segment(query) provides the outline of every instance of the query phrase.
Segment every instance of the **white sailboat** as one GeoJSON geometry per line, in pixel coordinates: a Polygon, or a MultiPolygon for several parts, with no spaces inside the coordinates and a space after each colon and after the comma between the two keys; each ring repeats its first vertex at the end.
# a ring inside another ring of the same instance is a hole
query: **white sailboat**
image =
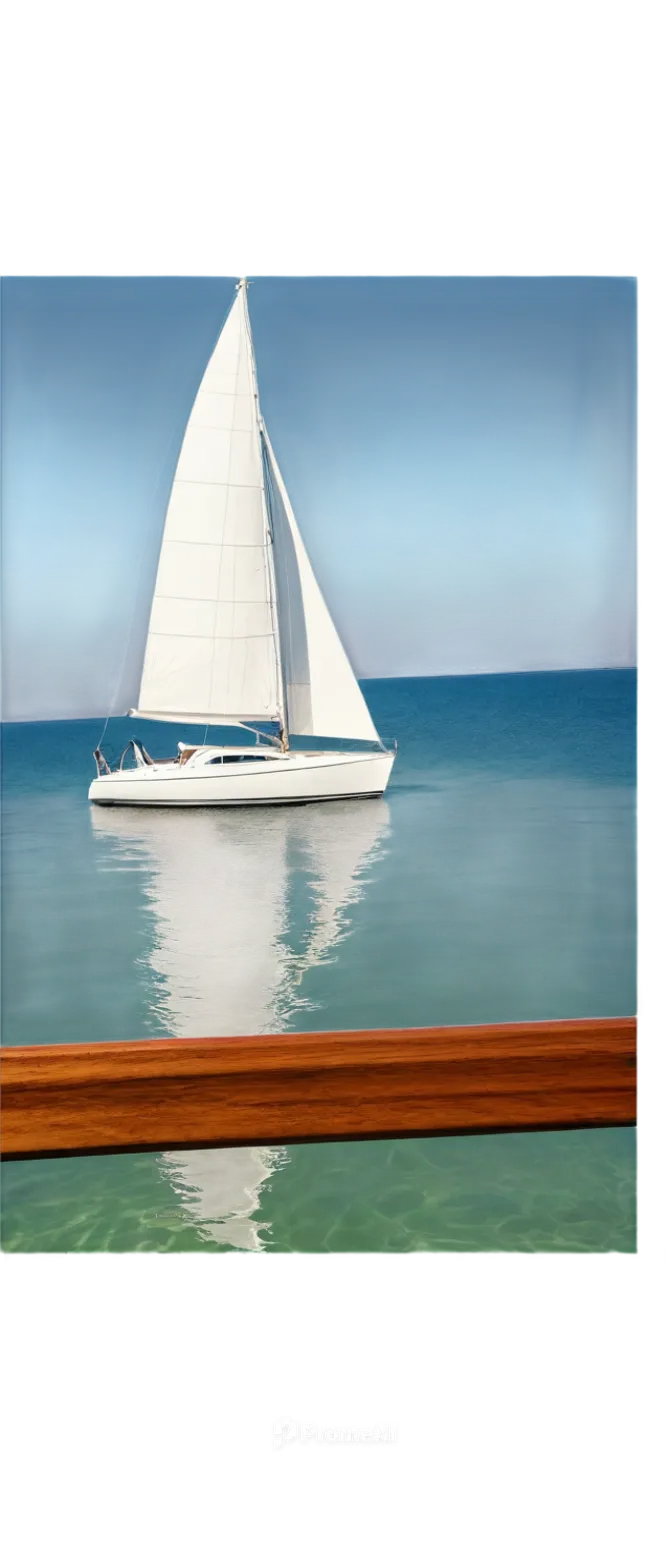
{"type": "Polygon", "coordinates": [[[313,572],[260,411],[246,284],[243,279],[204,375],[187,424],[167,510],[137,705],[129,715],[161,722],[241,727],[251,738],[237,745],[180,745],[174,759],[154,761],[141,742],[132,739],[115,771],[96,749],[97,774],[88,796],[98,804],[215,805],[298,802],[383,794],[396,756],[380,739],[313,572]],[[294,748],[290,741],[295,738],[348,741],[344,748],[294,748]]]}
{"type": "MultiPolygon", "coordinates": [[[[259,815],[243,811],[224,820],[212,810],[185,817],[179,830],[165,811],[92,811],[94,834],[106,872],[137,872],[144,888],[152,930],[150,954],[138,958],[147,969],[155,995],[156,1019],[172,1034],[183,1037],[277,1033],[294,1027],[296,1008],[304,1004],[303,981],[311,970],[336,958],[340,945],[351,934],[353,908],[364,899],[370,874],[387,849],[391,817],[385,800],[353,802],[343,815],[337,803],[314,810],[274,810],[259,815]],[[294,925],[296,901],[301,913],[294,925]]],[[[264,1187],[286,1160],[284,1148],[236,1148],[163,1152],[159,1160],[186,1220],[196,1225],[208,1240],[241,1249],[262,1249],[266,1238],[258,1214],[264,1187]]]]}

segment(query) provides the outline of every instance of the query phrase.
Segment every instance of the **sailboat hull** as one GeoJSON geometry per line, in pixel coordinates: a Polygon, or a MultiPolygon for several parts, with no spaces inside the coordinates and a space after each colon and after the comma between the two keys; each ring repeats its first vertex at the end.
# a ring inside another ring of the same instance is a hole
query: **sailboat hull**
{"type": "Polygon", "coordinates": [[[187,764],[171,763],[152,764],[99,776],[91,784],[88,796],[96,804],[170,807],[270,805],[383,795],[388,782],[396,755],[386,752],[379,753],[353,753],[339,752],[270,754],[258,759],[218,763],[210,756],[195,756],[187,764]]]}

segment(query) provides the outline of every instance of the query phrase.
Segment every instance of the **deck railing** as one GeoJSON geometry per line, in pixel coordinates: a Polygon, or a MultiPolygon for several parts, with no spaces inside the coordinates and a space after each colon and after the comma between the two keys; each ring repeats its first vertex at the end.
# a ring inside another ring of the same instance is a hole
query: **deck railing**
{"type": "Polygon", "coordinates": [[[636,1021],[632,1017],[462,1027],[285,1034],[247,1037],[52,1045],[0,1049],[2,1083],[1,1150],[4,1158],[15,1158],[193,1147],[286,1144],[294,1142],[628,1125],[636,1122],[636,1021]]]}

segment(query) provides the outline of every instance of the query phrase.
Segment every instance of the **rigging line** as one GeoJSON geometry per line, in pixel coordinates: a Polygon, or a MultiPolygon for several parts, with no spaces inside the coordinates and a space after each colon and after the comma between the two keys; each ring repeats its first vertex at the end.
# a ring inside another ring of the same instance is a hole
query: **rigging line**
{"type": "Polygon", "coordinates": [[[130,634],[135,616],[135,606],[138,599],[139,576],[146,546],[150,523],[152,519],[153,501],[157,496],[158,484],[175,435],[183,419],[175,419],[168,442],[164,448],[153,485],[152,495],[147,508],[147,517],[142,534],[142,539],[139,545],[138,560],[135,573],[135,583],[128,616],[128,623],[125,632],[124,650],[121,656],[121,664],[114,689],[113,697],[110,702],[110,709],[106,714],[105,723],[97,745],[99,749],[105,739],[106,730],[110,725],[110,721],[125,669],[125,662],[130,644],[130,634]]]}
{"type": "Polygon", "coordinates": [[[264,423],[261,412],[256,361],[248,306],[247,279],[243,279],[238,286],[242,291],[243,321],[254,402],[257,446],[260,462],[261,484],[261,497],[264,517],[266,578],[275,642],[275,658],[278,704],[280,708],[279,721],[283,747],[289,748],[289,717],[285,667],[277,597],[277,585],[271,511],[265,474],[264,451],[264,423]]]}

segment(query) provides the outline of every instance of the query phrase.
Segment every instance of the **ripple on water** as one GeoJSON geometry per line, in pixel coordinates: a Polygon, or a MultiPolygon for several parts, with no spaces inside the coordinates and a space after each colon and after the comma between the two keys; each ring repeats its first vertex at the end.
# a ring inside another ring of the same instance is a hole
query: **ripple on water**
{"type": "MultiPolygon", "coordinates": [[[[255,1248],[281,1252],[339,1252],[486,1251],[635,1252],[636,1243],[634,1130],[596,1130],[376,1143],[353,1143],[292,1147],[276,1162],[276,1171],[248,1202],[246,1226],[239,1201],[205,1220],[197,1201],[166,1205],[166,1177],[162,1159],[148,1155],[67,1159],[48,1163],[16,1163],[5,1165],[2,1189],[2,1240],[5,1250],[100,1250],[219,1251],[255,1248]]],[[[198,1154],[212,1162],[212,1178],[221,1184],[225,1151],[198,1154]]]]}

